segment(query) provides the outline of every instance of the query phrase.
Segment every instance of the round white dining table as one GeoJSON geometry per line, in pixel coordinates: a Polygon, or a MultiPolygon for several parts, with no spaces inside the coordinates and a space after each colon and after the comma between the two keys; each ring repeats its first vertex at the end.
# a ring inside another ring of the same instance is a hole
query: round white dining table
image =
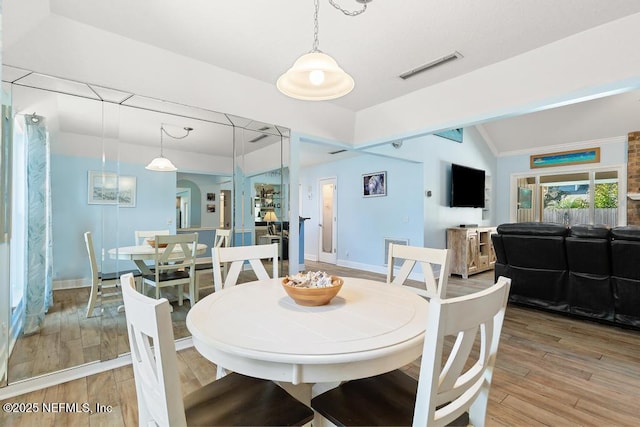
{"type": "MultiPolygon", "coordinates": [[[[127,260],[134,261],[139,270],[144,274],[152,274],[152,273],[145,261],[154,259],[155,255],[155,248],[149,245],[139,245],[137,246],[130,246],[114,248],[108,250],[108,254],[112,259],[127,260]]],[[[209,245],[198,243],[196,249],[196,254],[200,255],[205,253],[209,245]]],[[[180,245],[176,245],[173,250],[177,257],[180,257],[182,252],[180,245]]],[[[159,248],[159,251],[161,252],[165,249],[159,248]]]]}
{"type": "Polygon", "coordinates": [[[380,374],[404,366],[421,356],[429,305],[426,300],[403,287],[364,279],[346,277],[339,293],[327,306],[309,307],[297,305],[285,292],[279,279],[262,280],[238,285],[210,295],[199,301],[188,313],[186,322],[196,348],[204,357],[228,370],[255,377],[293,384],[310,383],[332,383],[380,374]]]}

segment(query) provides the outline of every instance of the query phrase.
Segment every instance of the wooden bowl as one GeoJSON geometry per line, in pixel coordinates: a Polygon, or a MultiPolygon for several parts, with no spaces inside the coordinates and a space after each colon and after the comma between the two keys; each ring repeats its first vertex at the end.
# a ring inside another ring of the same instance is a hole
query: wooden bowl
{"type": "Polygon", "coordinates": [[[331,276],[332,280],[333,286],[329,287],[296,287],[287,285],[288,278],[286,276],[282,281],[283,287],[287,293],[298,305],[307,306],[320,306],[328,304],[339,292],[343,284],[343,279],[336,276],[331,276]]]}
{"type": "MultiPolygon", "coordinates": [[[[156,243],[154,239],[151,239],[147,240],[147,242],[150,246],[155,248],[156,247],[156,243]]],[[[166,248],[168,245],[168,243],[162,243],[157,246],[160,248],[166,248]]]]}

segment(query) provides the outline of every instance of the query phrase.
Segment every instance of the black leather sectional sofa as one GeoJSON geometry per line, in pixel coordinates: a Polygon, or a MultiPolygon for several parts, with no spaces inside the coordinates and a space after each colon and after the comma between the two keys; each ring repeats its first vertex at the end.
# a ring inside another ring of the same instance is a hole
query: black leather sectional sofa
{"type": "Polygon", "coordinates": [[[510,302],[628,327],[640,329],[640,227],[631,226],[610,228],[596,225],[576,225],[570,228],[559,224],[545,223],[514,223],[499,225],[492,237],[497,259],[495,270],[496,278],[501,275],[511,278],[510,302]]]}

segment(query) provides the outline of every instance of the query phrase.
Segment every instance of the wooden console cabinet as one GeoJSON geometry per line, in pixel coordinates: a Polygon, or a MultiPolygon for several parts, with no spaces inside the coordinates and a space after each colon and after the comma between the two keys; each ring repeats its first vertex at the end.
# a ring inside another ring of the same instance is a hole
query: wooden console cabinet
{"type": "Polygon", "coordinates": [[[496,227],[476,227],[470,228],[456,227],[447,229],[447,248],[451,250],[451,264],[450,273],[460,275],[464,278],[468,278],[469,275],[493,269],[496,261],[495,251],[492,244],[491,238],[491,234],[496,232],[496,227]]]}

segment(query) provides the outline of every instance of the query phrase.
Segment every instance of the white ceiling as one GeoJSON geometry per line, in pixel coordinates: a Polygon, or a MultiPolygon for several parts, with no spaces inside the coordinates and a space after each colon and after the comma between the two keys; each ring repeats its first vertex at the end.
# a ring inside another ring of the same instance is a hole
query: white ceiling
{"type": "MultiPolygon", "coordinates": [[[[528,51],[593,27],[640,11],[640,2],[636,0],[471,0],[373,0],[364,14],[350,18],[332,7],[327,0],[320,0],[319,27],[320,49],[334,56],[341,66],[353,76],[357,85],[353,92],[334,103],[356,111],[528,51]],[[406,81],[397,77],[402,73],[454,51],[459,52],[465,57],[406,81]]],[[[239,73],[272,84],[301,55],[311,49],[313,40],[313,0],[227,1],[198,0],[185,2],[162,0],[126,0],[92,1],[51,0],[51,11],[58,15],[239,73]]],[[[353,0],[339,0],[338,4],[347,9],[357,9],[361,5],[353,0]]]]}
{"type": "MultiPolygon", "coordinates": [[[[349,110],[357,111],[507,59],[603,24],[640,12],[640,0],[478,0],[373,0],[364,14],[354,17],[346,16],[331,6],[327,0],[320,0],[319,31],[320,49],[332,55],[355,79],[356,87],[351,94],[332,102],[349,110]],[[404,81],[397,75],[454,51],[460,52],[464,57],[404,81]]],[[[264,82],[273,84],[298,56],[310,50],[313,40],[313,2],[309,0],[232,1],[198,0],[183,2],[164,0],[83,0],[8,0],[3,3],[3,47],[7,60],[12,60],[12,46],[25,46],[19,42],[42,25],[50,16],[57,16],[188,57],[264,82]]],[[[484,134],[498,154],[624,135],[640,127],[637,119],[640,94],[631,93],[483,124],[484,134]]],[[[347,9],[358,9],[361,5],[353,0],[338,0],[347,9]]],[[[184,69],[182,78],[189,79],[189,71],[184,69]]]]}

